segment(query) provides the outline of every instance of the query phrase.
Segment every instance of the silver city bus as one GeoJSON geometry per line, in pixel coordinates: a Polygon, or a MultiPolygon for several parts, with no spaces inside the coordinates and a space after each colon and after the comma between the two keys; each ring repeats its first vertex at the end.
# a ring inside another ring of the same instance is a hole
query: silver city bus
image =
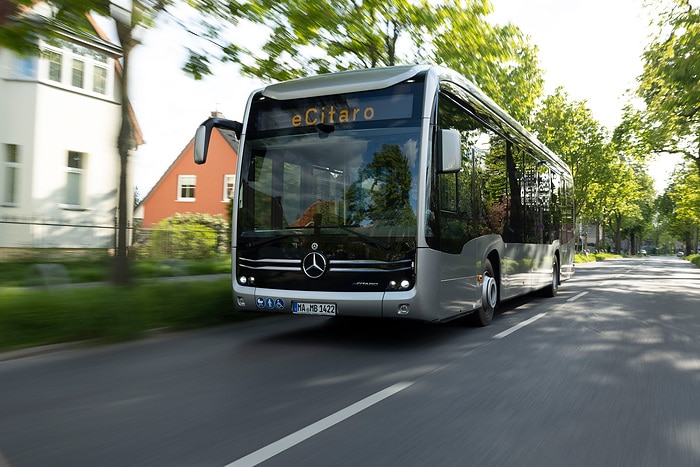
{"type": "Polygon", "coordinates": [[[574,273],[573,181],[568,166],[465,78],[445,68],[417,65],[328,74],[270,85],[250,94],[243,123],[217,118],[206,120],[195,136],[195,161],[204,164],[212,129],[235,133],[239,141],[232,232],[233,295],[237,309],[312,315],[386,317],[441,321],[472,314],[479,325],[489,325],[499,302],[540,289],[554,297],[562,280],[574,273]]]}

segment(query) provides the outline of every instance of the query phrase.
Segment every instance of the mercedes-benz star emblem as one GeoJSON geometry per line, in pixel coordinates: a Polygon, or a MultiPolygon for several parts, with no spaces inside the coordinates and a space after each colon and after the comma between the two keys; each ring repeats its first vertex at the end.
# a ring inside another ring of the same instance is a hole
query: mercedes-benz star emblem
{"type": "Polygon", "coordinates": [[[311,252],[304,257],[302,264],[302,268],[304,272],[309,278],[316,279],[323,275],[327,268],[327,261],[323,254],[316,252],[311,252]]]}

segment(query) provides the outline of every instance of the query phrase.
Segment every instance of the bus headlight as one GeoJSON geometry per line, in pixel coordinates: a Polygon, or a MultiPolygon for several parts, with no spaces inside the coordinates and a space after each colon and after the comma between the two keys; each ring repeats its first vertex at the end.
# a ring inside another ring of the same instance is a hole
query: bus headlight
{"type": "Polygon", "coordinates": [[[255,284],[255,278],[252,276],[248,277],[244,276],[240,276],[238,280],[241,285],[247,285],[254,286],[255,284]]]}
{"type": "Polygon", "coordinates": [[[408,290],[411,286],[411,281],[405,279],[400,282],[400,283],[394,280],[390,280],[387,285],[387,290],[408,290]]]}

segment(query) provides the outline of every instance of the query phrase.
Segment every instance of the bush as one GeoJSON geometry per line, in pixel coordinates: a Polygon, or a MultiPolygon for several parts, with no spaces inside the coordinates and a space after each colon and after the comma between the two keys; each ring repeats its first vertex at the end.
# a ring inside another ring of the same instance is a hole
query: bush
{"type": "Polygon", "coordinates": [[[153,232],[147,249],[151,258],[160,259],[170,258],[181,259],[203,259],[214,258],[226,251],[227,224],[220,215],[213,216],[209,214],[193,213],[178,214],[158,222],[153,232]]]}
{"type": "Polygon", "coordinates": [[[579,253],[575,254],[575,258],[574,262],[580,264],[586,263],[588,262],[592,262],[596,261],[595,256],[591,254],[587,255],[583,254],[577,254],[579,253]]]}
{"type": "Polygon", "coordinates": [[[597,253],[591,254],[586,255],[582,254],[576,254],[574,262],[579,264],[596,261],[603,261],[609,259],[622,258],[622,256],[620,255],[608,253],[597,253]]]}

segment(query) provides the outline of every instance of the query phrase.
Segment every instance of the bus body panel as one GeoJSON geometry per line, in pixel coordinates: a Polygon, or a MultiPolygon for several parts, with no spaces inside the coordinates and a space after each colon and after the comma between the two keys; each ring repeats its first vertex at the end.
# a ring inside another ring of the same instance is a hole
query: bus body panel
{"type": "Polygon", "coordinates": [[[357,292],[341,294],[336,292],[269,289],[239,285],[234,278],[233,283],[233,291],[236,308],[240,310],[249,311],[290,314],[294,313],[293,309],[294,303],[325,305],[335,305],[335,316],[352,316],[382,318],[382,307],[384,292],[357,292]],[[245,303],[244,307],[240,303],[241,298],[245,303]]]}

